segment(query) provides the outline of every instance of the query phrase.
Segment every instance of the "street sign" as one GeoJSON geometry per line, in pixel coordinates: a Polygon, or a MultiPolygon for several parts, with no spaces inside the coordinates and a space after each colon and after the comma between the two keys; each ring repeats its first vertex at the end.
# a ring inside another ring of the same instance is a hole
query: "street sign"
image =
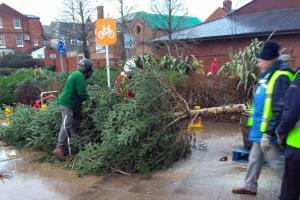
{"type": "Polygon", "coordinates": [[[64,42],[63,41],[59,41],[57,44],[57,50],[59,54],[63,55],[65,52],[66,51],[64,42]]]}
{"type": "Polygon", "coordinates": [[[63,59],[62,55],[65,54],[66,50],[65,45],[63,41],[59,41],[57,44],[57,51],[60,55],[61,69],[62,72],[65,72],[64,67],[63,59]]]}
{"type": "Polygon", "coordinates": [[[134,48],[134,39],[133,35],[129,34],[124,34],[124,48],[126,49],[130,49],[134,48]]]}
{"type": "Polygon", "coordinates": [[[117,40],[116,21],[114,19],[106,18],[104,19],[98,19],[96,22],[96,42],[101,45],[112,45],[116,43],[117,41],[117,40]]]}
{"type": "Polygon", "coordinates": [[[101,45],[100,45],[96,43],[96,53],[99,54],[104,54],[105,52],[105,46],[101,45]]]}

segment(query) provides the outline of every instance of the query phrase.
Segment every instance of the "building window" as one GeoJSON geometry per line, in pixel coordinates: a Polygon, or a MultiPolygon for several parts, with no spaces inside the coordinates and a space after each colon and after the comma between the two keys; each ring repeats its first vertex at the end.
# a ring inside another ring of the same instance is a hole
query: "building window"
{"type": "Polygon", "coordinates": [[[21,23],[20,18],[14,18],[14,28],[17,29],[21,29],[21,23]]]}
{"type": "Polygon", "coordinates": [[[23,47],[23,40],[22,35],[17,35],[16,38],[17,47],[23,47]]]}
{"type": "Polygon", "coordinates": [[[38,47],[39,45],[38,39],[34,39],[34,47],[38,47]]]}
{"type": "Polygon", "coordinates": [[[3,28],[1,16],[0,19],[0,28],[3,28]]]}
{"type": "Polygon", "coordinates": [[[5,40],[4,35],[0,35],[0,47],[5,47],[5,40]]]}
{"type": "Polygon", "coordinates": [[[138,36],[141,32],[141,27],[142,26],[138,25],[136,27],[136,33],[138,36]]]}

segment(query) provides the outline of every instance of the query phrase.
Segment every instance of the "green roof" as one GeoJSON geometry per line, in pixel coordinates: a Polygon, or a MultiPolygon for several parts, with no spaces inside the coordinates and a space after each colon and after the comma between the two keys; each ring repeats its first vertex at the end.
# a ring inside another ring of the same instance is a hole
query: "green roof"
{"type": "MultiPolygon", "coordinates": [[[[156,14],[152,14],[144,12],[139,12],[135,14],[137,15],[135,16],[139,16],[150,28],[155,29],[167,29],[168,27],[168,25],[166,19],[167,16],[165,15],[156,14]]],[[[181,30],[185,29],[201,24],[201,22],[197,17],[185,16],[172,16],[172,29],[181,30]]]]}

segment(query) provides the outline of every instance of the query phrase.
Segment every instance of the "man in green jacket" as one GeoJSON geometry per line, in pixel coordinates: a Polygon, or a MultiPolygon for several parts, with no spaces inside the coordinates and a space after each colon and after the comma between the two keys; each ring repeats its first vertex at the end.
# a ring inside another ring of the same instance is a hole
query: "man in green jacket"
{"type": "Polygon", "coordinates": [[[62,114],[62,123],[59,134],[58,138],[58,142],[56,147],[53,153],[59,160],[63,161],[66,155],[67,139],[72,135],[73,131],[73,125],[74,113],[80,109],[81,103],[87,99],[88,95],[86,89],[86,80],[92,75],[93,71],[93,67],[91,61],[88,59],[81,59],[78,64],[78,69],[70,75],[58,99],[59,107],[62,114]]]}

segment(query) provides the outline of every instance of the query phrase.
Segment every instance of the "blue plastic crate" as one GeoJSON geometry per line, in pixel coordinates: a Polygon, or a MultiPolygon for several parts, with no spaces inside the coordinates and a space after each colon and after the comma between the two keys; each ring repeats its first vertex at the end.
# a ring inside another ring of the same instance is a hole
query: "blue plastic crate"
{"type": "MultiPolygon", "coordinates": [[[[234,147],[232,153],[232,161],[234,161],[246,163],[248,162],[248,158],[250,153],[250,149],[246,148],[245,148],[242,146],[237,146],[239,147],[234,147]]],[[[280,152],[280,159],[283,160],[284,160],[284,156],[283,152],[280,152]]],[[[265,163],[266,166],[269,166],[267,165],[269,164],[265,163]]]]}
{"type": "Polygon", "coordinates": [[[232,152],[232,159],[233,161],[242,162],[248,162],[248,158],[250,151],[250,149],[245,148],[241,146],[237,147],[235,147],[232,152]]]}

